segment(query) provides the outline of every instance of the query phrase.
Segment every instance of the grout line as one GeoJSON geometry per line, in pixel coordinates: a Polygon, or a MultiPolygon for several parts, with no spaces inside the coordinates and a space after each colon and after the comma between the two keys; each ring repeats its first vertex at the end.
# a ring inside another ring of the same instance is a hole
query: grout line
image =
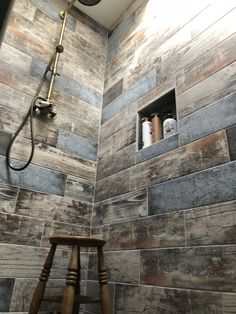
{"type": "Polygon", "coordinates": [[[186,211],[183,211],[183,216],[184,230],[185,245],[187,248],[187,235],[186,220],[186,211]]]}
{"type": "Polygon", "coordinates": [[[227,153],[228,161],[229,163],[231,160],[230,153],[228,139],[227,132],[227,128],[223,130],[225,139],[227,153]]]}

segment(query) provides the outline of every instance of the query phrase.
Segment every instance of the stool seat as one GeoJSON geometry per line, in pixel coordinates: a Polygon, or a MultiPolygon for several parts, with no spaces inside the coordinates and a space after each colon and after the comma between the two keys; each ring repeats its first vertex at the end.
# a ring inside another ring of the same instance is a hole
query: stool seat
{"type": "Polygon", "coordinates": [[[106,242],[104,240],[93,238],[89,238],[74,236],[57,236],[55,237],[50,237],[49,240],[51,244],[64,245],[73,245],[75,244],[81,247],[95,247],[104,246],[106,242]]]}

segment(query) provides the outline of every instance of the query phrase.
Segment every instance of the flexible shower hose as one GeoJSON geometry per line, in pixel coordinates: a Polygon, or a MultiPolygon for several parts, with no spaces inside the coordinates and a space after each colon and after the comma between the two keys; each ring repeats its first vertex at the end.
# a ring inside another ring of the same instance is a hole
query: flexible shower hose
{"type": "Polygon", "coordinates": [[[34,155],[35,145],[34,139],[33,122],[34,105],[38,99],[42,99],[39,95],[43,85],[46,79],[47,74],[50,70],[50,65],[48,65],[41,79],[38,87],[34,97],[31,103],[29,110],[23,120],[19,127],[15,133],[12,137],[8,146],[6,154],[6,160],[7,166],[16,171],[21,171],[28,167],[32,160],[34,155]],[[19,134],[25,125],[26,125],[28,118],[30,118],[30,127],[31,147],[31,152],[28,160],[24,166],[18,168],[11,165],[10,158],[11,150],[14,143],[19,134]]]}

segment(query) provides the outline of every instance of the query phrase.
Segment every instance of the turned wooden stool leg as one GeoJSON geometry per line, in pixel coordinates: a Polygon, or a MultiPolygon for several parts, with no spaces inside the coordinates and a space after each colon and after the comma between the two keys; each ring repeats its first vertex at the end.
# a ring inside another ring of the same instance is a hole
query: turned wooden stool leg
{"type": "Polygon", "coordinates": [[[66,279],[66,286],[63,298],[61,314],[72,314],[73,312],[74,301],[75,293],[75,288],[77,280],[78,270],[78,248],[77,244],[72,246],[72,251],[68,268],[68,271],[66,279]]]}
{"type": "Polygon", "coordinates": [[[30,305],[29,314],[37,314],[39,310],[45,292],[46,284],[48,280],[50,273],[51,268],[52,266],[53,260],[57,245],[56,244],[52,244],[42,271],[40,276],[39,281],[36,288],[30,305]]]}
{"type": "Polygon", "coordinates": [[[99,277],[100,291],[101,301],[102,313],[105,314],[112,314],[109,291],[108,282],[107,284],[108,279],[107,272],[105,266],[103,253],[103,249],[102,247],[98,247],[98,269],[99,277]]]}
{"type": "Polygon", "coordinates": [[[78,245],[78,269],[77,280],[75,290],[75,296],[74,305],[73,314],[78,314],[80,310],[80,303],[79,296],[81,292],[80,286],[81,276],[81,267],[80,252],[80,248],[78,245]]]}

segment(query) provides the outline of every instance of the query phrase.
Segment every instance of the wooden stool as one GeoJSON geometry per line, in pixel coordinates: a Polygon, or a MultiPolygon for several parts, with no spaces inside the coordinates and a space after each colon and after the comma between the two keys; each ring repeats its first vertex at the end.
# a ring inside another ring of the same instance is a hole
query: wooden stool
{"type": "Polygon", "coordinates": [[[104,262],[103,252],[103,248],[105,241],[98,239],[66,236],[64,237],[60,236],[50,238],[51,247],[49,252],[31,302],[29,314],[34,314],[38,313],[42,300],[54,302],[62,303],[61,314],[75,314],[79,313],[80,307],[81,304],[96,303],[101,303],[102,314],[112,314],[111,305],[109,295],[109,290],[107,282],[107,274],[104,262]],[[100,299],[98,299],[80,295],[80,272],[81,268],[80,259],[80,247],[97,247],[98,257],[98,267],[100,290],[100,299]],[[66,280],[66,286],[63,296],[51,296],[47,298],[44,298],[46,284],[49,278],[50,272],[53,262],[53,260],[57,245],[68,245],[72,247],[66,280]]]}

